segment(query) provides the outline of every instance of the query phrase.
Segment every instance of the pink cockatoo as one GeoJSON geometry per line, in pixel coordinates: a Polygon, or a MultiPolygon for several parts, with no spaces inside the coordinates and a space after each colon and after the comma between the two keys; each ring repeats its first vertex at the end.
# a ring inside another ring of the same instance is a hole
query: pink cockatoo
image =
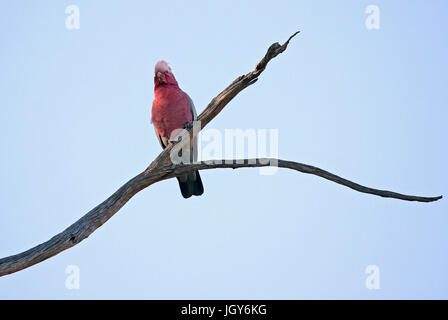
{"type": "MultiPolygon", "coordinates": [[[[184,128],[194,120],[196,119],[197,115],[192,99],[183,91],[179,87],[170,67],[167,62],[161,60],[155,64],[154,88],[155,96],[152,107],[152,119],[157,137],[162,147],[166,148],[169,143],[173,131],[184,128]]],[[[187,174],[177,177],[182,194],[184,198],[188,198],[194,195],[198,196],[203,194],[204,191],[200,175],[198,171],[194,171],[187,174]]],[[[192,149],[190,152],[196,162],[197,155],[196,140],[191,145],[192,149]]]]}

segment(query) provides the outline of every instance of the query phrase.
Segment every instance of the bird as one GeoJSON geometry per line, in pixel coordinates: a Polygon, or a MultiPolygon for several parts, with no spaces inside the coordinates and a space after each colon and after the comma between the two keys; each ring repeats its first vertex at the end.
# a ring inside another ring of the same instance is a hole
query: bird
{"type": "MultiPolygon", "coordinates": [[[[171,136],[174,130],[187,128],[192,125],[192,122],[197,119],[197,113],[193,102],[189,95],[180,89],[177,81],[170,67],[166,61],[161,60],[156,63],[154,71],[154,99],[151,112],[151,122],[153,123],[156,135],[161,146],[164,150],[169,145],[171,136]]],[[[189,198],[192,196],[199,196],[204,193],[204,189],[201,178],[198,171],[192,171],[177,177],[183,198],[189,198]]],[[[191,154],[194,162],[197,158],[197,140],[193,138],[193,143],[190,144],[190,156],[191,154]]]]}

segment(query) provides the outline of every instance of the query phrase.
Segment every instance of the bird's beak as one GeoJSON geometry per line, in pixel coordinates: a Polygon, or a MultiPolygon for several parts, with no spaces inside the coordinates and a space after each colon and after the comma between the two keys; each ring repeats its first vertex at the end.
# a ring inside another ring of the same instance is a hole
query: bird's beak
{"type": "Polygon", "coordinates": [[[157,78],[159,83],[162,83],[163,82],[162,77],[162,73],[161,72],[157,72],[157,78]]]}

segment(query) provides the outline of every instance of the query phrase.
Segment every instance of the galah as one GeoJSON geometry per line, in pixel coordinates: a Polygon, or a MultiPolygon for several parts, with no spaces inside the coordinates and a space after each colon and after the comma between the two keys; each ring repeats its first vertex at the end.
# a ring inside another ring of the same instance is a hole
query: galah
{"type": "MultiPolygon", "coordinates": [[[[197,114],[192,100],[185,92],[180,89],[172,71],[167,62],[162,60],[157,62],[155,66],[154,87],[155,96],[152,107],[152,119],[157,137],[162,148],[166,148],[170,142],[171,135],[175,130],[185,128],[197,118],[197,114]]],[[[198,171],[194,171],[177,177],[183,198],[188,198],[194,195],[198,196],[203,194],[204,190],[200,175],[198,171]]],[[[196,138],[193,143],[189,144],[191,148],[190,153],[193,157],[194,162],[197,158],[196,138]]]]}

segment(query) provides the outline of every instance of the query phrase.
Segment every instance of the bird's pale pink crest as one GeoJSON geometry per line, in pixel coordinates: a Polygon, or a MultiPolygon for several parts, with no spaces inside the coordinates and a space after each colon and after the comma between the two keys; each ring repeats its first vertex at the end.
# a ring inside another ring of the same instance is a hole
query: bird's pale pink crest
{"type": "Polygon", "coordinates": [[[161,60],[157,62],[155,66],[155,73],[156,75],[158,71],[159,72],[164,73],[168,71],[171,73],[172,73],[171,69],[166,61],[162,60],[161,60]]]}

